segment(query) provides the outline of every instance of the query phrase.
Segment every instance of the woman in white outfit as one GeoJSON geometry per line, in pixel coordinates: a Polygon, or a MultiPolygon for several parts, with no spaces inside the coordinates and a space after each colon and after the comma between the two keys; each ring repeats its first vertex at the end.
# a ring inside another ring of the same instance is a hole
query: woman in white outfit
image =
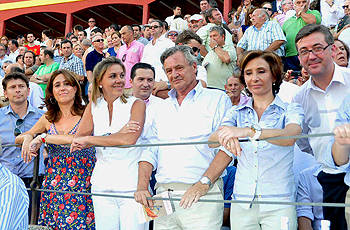
{"type": "MultiPolygon", "coordinates": [[[[92,92],[91,96],[92,100],[88,105],[83,116],[80,126],[72,143],[72,151],[97,145],[107,147],[96,147],[96,154],[97,160],[91,180],[93,193],[110,193],[131,196],[136,192],[138,173],[138,161],[141,154],[141,148],[119,148],[110,146],[123,145],[138,144],[140,135],[144,124],[145,114],[145,103],[141,100],[134,97],[127,97],[123,92],[125,81],[125,68],[121,61],[114,57],[109,57],[97,64],[93,71],[92,92]]],[[[134,199],[126,199],[109,197],[93,196],[93,201],[96,224],[96,230],[101,229],[105,230],[110,229],[148,229],[147,224],[138,224],[138,218],[139,206],[134,199]]]]}

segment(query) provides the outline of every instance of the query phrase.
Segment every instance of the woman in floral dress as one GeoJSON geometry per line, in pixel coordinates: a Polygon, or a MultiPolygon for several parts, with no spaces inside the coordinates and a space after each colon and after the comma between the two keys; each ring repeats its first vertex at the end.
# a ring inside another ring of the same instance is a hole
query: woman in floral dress
{"type": "MultiPolygon", "coordinates": [[[[22,149],[25,161],[29,161],[31,157],[36,155],[36,151],[39,149],[43,142],[47,144],[49,151],[49,159],[45,174],[43,185],[43,189],[59,190],[77,192],[91,192],[91,187],[90,178],[96,161],[94,148],[90,148],[70,153],[70,147],[66,144],[70,144],[79,125],[84,109],[81,98],[81,92],[78,81],[74,73],[66,70],[58,70],[53,73],[47,84],[45,100],[47,111],[29,131],[21,135],[16,139],[16,143],[22,143],[22,149]],[[33,135],[43,133],[33,139],[33,135]]],[[[43,192],[41,196],[39,220],[39,225],[44,225],[56,229],[95,229],[95,220],[94,216],[91,196],[87,196],[62,193],[43,192]]]]}

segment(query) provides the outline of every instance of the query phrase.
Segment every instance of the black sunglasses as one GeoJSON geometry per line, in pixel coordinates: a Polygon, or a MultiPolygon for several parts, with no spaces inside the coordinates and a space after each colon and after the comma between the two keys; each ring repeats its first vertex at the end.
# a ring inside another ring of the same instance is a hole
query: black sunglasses
{"type": "Polygon", "coordinates": [[[194,47],[192,47],[192,51],[195,52],[193,53],[200,52],[200,48],[194,47]]]}
{"type": "Polygon", "coordinates": [[[102,39],[98,39],[93,42],[104,42],[104,40],[102,39]]]}
{"type": "Polygon", "coordinates": [[[262,8],[266,10],[272,11],[272,8],[264,7],[262,8]]]}
{"type": "Polygon", "coordinates": [[[345,5],[341,7],[344,9],[349,9],[349,5],[345,5]]]}
{"type": "Polygon", "coordinates": [[[16,126],[13,132],[14,132],[14,136],[16,137],[21,134],[22,134],[22,132],[19,128],[22,124],[23,126],[24,120],[22,119],[18,119],[16,122],[16,126]]]}
{"type": "Polygon", "coordinates": [[[150,26],[150,29],[156,29],[160,27],[161,26],[150,26]]]}

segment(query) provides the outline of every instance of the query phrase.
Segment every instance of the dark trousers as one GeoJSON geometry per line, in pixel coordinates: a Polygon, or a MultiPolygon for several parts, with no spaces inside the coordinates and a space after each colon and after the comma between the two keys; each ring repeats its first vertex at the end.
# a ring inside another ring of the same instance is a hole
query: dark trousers
{"type": "MultiPolygon", "coordinates": [[[[29,206],[28,210],[29,224],[31,219],[32,205],[32,192],[31,190],[27,190],[29,198],[29,206]]],[[[30,189],[30,185],[33,179],[32,177],[30,178],[21,178],[24,183],[26,187],[30,189]]],[[[42,193],[38,192],[37,213],[37,217],[39,213],[40,202],[40,198],[41,194],[42,193]]],[[[39,176],[38,178],[40,186],[41,187],[43,180],[43,176],[39,176]]]]}
{"type": "MultiPolygon", "coordinates": [[[[323,191],[323,203],[345,203],[346,195],[349,188],[344,182],[345,173],[335,174],[329,174],[321,171],[318,175],[317,178],[322,187],[323,191]]],[[[323,207],[323,211],[324,219],[331,222],[330,230],[347,230],[347,225],[345,217],[345,208],[343,207],[337,208],[339,207],[323,207]]]]}
{"type": "Polygon", "coordinates": [[[301,68],[300,62],[298,58],[298,56],[288,56],[290,57],[285,57],[284,62],[284,71],[291,70],[289,69],[296,71],[300,71],[302,67],[301,68]]]}

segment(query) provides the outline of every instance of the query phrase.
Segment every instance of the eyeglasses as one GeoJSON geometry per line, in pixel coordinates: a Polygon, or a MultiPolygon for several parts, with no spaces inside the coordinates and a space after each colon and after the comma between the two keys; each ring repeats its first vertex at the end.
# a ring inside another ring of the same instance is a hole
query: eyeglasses
{"type": "Polygon", "coordinates": [[[178,34],[176,33],[169,33],[168,36],[178,36],[178,34]]]}
{"type": "Polygon", "coordinates": [[[126,58],[126,54],[124,54],[122,58],[122,62],[125,62],[126,58]]]}
{"type": "Polygon", "coordinates": [[[16,122],[16,126],[13,132],[14,132],[14,136],[16,137],[21,134],[22,134],[22,132],[19,128],[22,124],[23,126],[24,120],[22,119],[18,119],[16,122]]]}
{"type": "Polygon", "coordinates": [[[341,7],[344,9],[349,9],[349,5],[345,5],[341,7]]]}
{"type": "Polygon", "coordinates": [[[93,42],[104,42],[104,40],[102,39],[98,39],[93,42]]]}
{"type": "Polygon", "coordinates": [[[94,21],[88,21],[89,23],[92,22],[96,22],[94,21]]]}
{"type": "Polygon", "coordinates": [[[192,51],[195,52],[193,53],[200,52],[200,48],[194,47],[192,47],[192,51]]]}
{"type": "Polygon", "coordinates": [[[156,29],[160,27],[161,26],[150,26],[150,29],[156,29]]]}
{"type": "Polygon", "coordinates": [[[272,8],[264,7],[262,8],[266,10],[272,11],[272,8]]]}
{"type": "Polygon", "coordinates": [[[5,49],[0,49],[0,51],[5,51],[5,49]]]}
{"type": "Polygon", "coordinates": [[[317,55],[322,54],[325,50],[327,48],[331,45],[333,44],[332,43],[328,44],[326,47],[318,46],[317,46],[309,50],[306,49],[299,51],[299,56],[303,57],[304,58],[309,56],[310,52],[311,52],[315,55],[317,55]]]}

